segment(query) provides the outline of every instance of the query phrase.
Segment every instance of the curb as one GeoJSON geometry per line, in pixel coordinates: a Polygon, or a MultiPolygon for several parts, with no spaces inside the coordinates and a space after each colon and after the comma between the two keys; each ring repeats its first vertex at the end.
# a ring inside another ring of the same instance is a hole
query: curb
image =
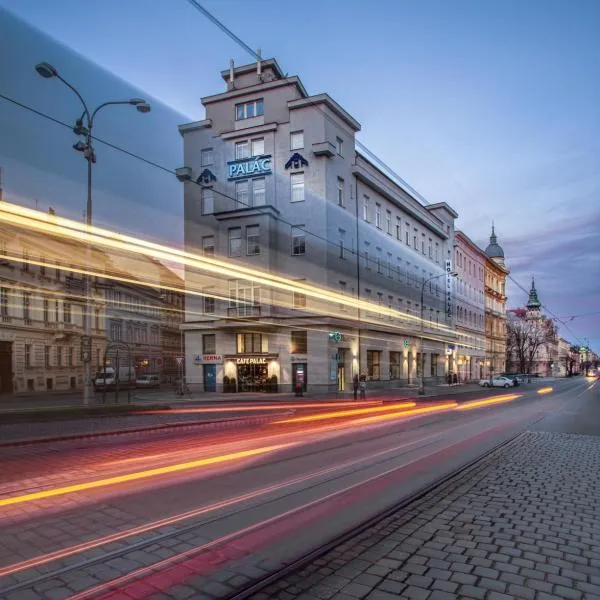
{"type": "Polygon", "coordinates": [[[234,417],[225,419],[217,419],[206,421],[186,421],[179,423],[166,423],[152,426],[129,428],[124,429],[57,436],[51,436],[36,438],[28,438],[4,442],[0,442],[0,448],[31,445],[57,442],[99,438],[106,437],[138,433],[159,432],[171,429],[194,428],[198,427],[213,428],[222,428],[232,425],[259,425],[267,422],[274,418],[278,418],[286,416],[291,413],[287,412],[278,414],[261,417],[247,418],[238,418],[234,417]]]}

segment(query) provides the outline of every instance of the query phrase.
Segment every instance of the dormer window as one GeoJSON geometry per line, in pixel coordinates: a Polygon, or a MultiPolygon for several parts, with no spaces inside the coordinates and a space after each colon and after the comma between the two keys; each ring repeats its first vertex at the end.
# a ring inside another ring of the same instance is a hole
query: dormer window
{"type": "Polygon", "coordinates": [[[236,120],[242,120],[255,117],[264,115],[264,106],[263,99],[259,99],[239,104],[236,105],[235,110],[236,120]]]}

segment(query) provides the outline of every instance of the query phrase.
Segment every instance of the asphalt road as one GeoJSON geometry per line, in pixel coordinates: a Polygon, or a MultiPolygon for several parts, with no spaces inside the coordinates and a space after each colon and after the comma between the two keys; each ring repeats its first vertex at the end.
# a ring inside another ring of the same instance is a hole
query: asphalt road
{"type": "Polygon", "coordinates": [[[0,538],[0,597],[15,600],[27,598],[225,598],[257,578],[274,571],[322,543],[414,493],[518,433],[538,427],[584,429],[589,423],[589,411],[598,410],[598,393],[583,379],[554,381],[551,389],[523,387],[509,390],[482,390],[457,404],[453,398],[410,405],[387,404],[296,407],[288,415],[262,423],[224,430],[194,429],[1,449],[0,538]]]}

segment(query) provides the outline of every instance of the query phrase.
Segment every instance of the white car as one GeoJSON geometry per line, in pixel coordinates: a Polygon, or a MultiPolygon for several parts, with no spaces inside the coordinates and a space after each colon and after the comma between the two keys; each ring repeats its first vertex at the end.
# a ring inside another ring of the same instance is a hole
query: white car
{"type": "Polygon", "coordinates": [[[137,378],[136,383],[136,387],[147,388],[158,388],[160,385],[160,379],[158,375],[142,375],[137,378]]]}
{"type": "MultiPolygon", "coordinates": [[[[509,378],[501,376],[494,376],[491,380],[491,387],[503,387],[505,388],[512,387],[514,384],[513,380],[509,378]]],[[[483,387],[490,387],[490,379],[483,379],[479,381],[479,385],[483,387]]]]}

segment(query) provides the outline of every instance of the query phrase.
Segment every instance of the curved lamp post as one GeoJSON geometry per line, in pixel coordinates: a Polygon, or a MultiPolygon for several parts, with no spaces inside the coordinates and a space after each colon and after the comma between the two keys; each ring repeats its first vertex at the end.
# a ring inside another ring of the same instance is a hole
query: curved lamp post
{"type": "Polygon", "coordinates": [[[459,274],[455,272],[447,273],[445,272],[440,274],[430,277],[422,282],[421,288],[420,305],[420,323],[421,327],[420,338],[420,369],[419,386],[418,395],[425,395],[424,366],[424,305],[424,292],[426,284],[436,279],[449,275],[454,278],[459,274]]]}
{"type": "MultiPolygon", "coordinates": [[[[98,112],[107,106],[116,105],[132,105],[141,113],[148,113],[151,109],[150,105],[142,98],[133,98],[121,101],[107,101],[97,106],[94,110],[90,111],[84,99],[77,89],[60,75],[55,67],[45,61],[36,65],[35,69],[40,76],[47,79],[57,78],[77,96],[83,108],[83,112],[81,116],[76,122],[73,130],[76,135],[83,136],[84,140],[76,142],[73,146],[75,150],[82,152],[88,164],[87,173],[87,191],[86,224],[89,228],[92,223],[92,165],[96,163],[96,155],[92,144],[93,138],[92,134],[95,118],[98,112]]],[[[91,365],[91,327],[90,276],[85,274],[84,279],[85,308],[83,317],[84,335],[83,345],[84,379],[84,404],[88,405],[92,396],[91,365]]],[[[88,254],[90,249],[88,245],[88,254]]]]}

